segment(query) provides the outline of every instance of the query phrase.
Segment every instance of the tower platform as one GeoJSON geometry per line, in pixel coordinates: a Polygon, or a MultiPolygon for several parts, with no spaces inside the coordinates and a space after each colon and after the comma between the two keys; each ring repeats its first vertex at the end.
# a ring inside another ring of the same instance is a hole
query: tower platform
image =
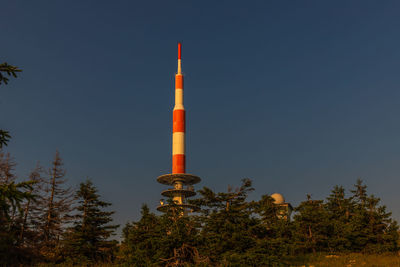
{"type": "Polygon", "coordinates": [[[183,173],[179,173],[177,174],[166,174],[158,177],[157,180],[160,183],[166,185],[172,185],[176,183],[176,182],[180,182],[185,185],[191,185],[199,183],[201,181],[200,177],[190,174],[183,173]]]}
{"type": "Polygon", "coordinates": [[[174,174],[166,174],[158,177],[157,180],[161,184],[174,186],[173,187],[163,191],[161,194],[166,197],[171,198],[175,204],[173,205],[161,203],[161,205],[157,207],[157,211],[165,212],[169,209],[175,207],[181,208],[186,211],[194,212],[199,210],[199,207],[187,203],[185,198],[191,197],[197,195],[192,186],[192,185],[200,182],[201,181],[200,177],[191,174],[183,173],[176,173],[174,174]]]}

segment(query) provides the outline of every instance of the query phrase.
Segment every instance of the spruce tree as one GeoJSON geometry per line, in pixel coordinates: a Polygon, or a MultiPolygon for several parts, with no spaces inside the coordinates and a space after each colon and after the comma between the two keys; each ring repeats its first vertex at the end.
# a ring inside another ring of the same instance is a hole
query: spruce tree
{"type": "Polygon", "coordinates": [[[287,255],[291,254],[293,250],[292,233],[292,223],[289,218],[280,216],[283,208],[276,205],[272,197],[268,195],[263,195],[259,201],[255,202],[254,201],[256,218],[259,218],[259,222],[252,230],[257,243],[254,249],[251,250],[251,253],[259,258],[265,257],[261,264],[270,265],[279,262],[284,262],[287,255]]]}
{"type": "Polygon", "coordinates": [[[15,214],[23,212],[22,205],[23,201],[31,199],[33,196],[29,192],[31,188],[31,182],[23,182],[17,183],[12,182],[8,183],[0,183],[0,265],[5,266],[12,266],[20,263],[20,258],[25,256],[18,244],[18,238],[19,228],[15,218],[15,214]]]}
{"type": "Polygon", "coordinates": [[[293,235],[296,241],[296,248],[298,252],[303,253],[322,251],[328,251],[328,241],[330,237],[330,227],[328,215],[324,205],[323,200],[312,200],[309,194],[306,201],[301,202],[299,206],[295,209],[296,213],[294,216],[294,231],[293,235]]]}
{"type": "MultiPolygon", "coordinates": [[[[12,76],[15,78],[17,77],[17,73],[21,72],[22,70],[15,66],[10,65],[5,62],[0,64],[0,86],[3,82],[3,84],[8,84],[9,78],[7,77],[12,76]]],[[[0,129],[0,150],[3,146],[7,146],[8,143],[11,137],[8,131],[0,129]]]]}
{"type": "Polygon", "coordinates": [[[88,180],[80,184],[80,188],[76,193],[76,198],[78,201],[77,213],[75,216],[74,226],[67,231],[65,235],[65,250],[67,255],[74,261],[78,259],[91,263],[95,263],[99,261],[111,261],[116,242],[108,239],[113,235],[118,225],[109,225],[112,221],[111,215],[115,213],[112,211],[105,211],[111,204],[101,200],[97,190],[91,181],[88,180]]]}
{"type": "Polygon", "coordinates": [[[351,197],[354,207],[354,212],[351,223],[352,231],[349,237],[352,241],[352,246],[353,250],[358,251],[377,253],[387,251],[398,251],[398,246],[397,242],[398,238],[398,225],[391,217],[391,213],[386,211],[386,206],[379,206],[380,199],[372,195],[367,195],[367,186],[363,184],[362,180],[358,179],[352,191],[353,196],[351,197]]]}
{"type": "MultiPolygon", "coordinates": [[[[160,251],[162,248],[162,236],[166,235],[166,231],[163,231],[163,226],[162,228],[160,218],[153,213],[151,213],[147,205],[143,205],[141,209],[141,218],[139,221],[131,223],[127,223],[123,230],[123,240],[121,244],[120,251],[121,257],[124,259],[121,261],[132,266],[149,266],[158,262],[159,262],[160,251]]],[[[165,257],[167,255],[161,255],[161,257],[165,257]]]]}
{"type": "Polygon", "coordinates": [[[233,190],[229,187],[227,193],[215,193],[210,189],[206,187],[199,191],[201,198],[196,200],[196,204],[202,207],[199,219],[202,226],[199,238],[201,245],[200,253],[209,257],[212,263],[224,262],[227,264],[234,262],[239,263],[244,265],[253,263],[254,258],[248,252],[257,245],[254,237],[253,228],[258,225],[258,219],[252,216],[253,210],[252,204],[246,201],[248,194],[253,190],[251,181],[248,179],[244,179],[241,186],[233,190]]]}
{"type": "Polygon", "coordinates": [[[333,252],[350,251],[352,250],[352,243],[349,237],[352,233],[353,230],[351,225],[351,221],[353,217],[354,211],[354,204],[350,198],[346,198],[345,193],[345,189],[341,186],[335,186],[332,190],[330,195],[327,198],[325,205],[326,211],[328,212],[330,236],[328,240],[328,244],[329,250],[333,252]]]}

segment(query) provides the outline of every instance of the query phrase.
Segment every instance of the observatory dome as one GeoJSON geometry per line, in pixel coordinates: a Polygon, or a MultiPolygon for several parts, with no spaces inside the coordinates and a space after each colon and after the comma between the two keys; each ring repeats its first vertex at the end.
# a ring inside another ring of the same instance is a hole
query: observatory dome
{"type": "Polygon", "coordinates": [[[274,203],[277,204],[281,204],[285,203],[285,199],[284,198],[281,194],[277,193],[275,193],[270,196],[274,199],[274,203]]]}

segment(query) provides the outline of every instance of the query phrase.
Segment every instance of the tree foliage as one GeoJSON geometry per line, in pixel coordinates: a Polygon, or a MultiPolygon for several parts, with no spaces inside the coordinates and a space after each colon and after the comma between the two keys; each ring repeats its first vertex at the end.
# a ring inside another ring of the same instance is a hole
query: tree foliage
{"type": "Polygon", "coordinates": [[[22,70],[15,66],[9,65],[9,64],[5,62],[0,64],[0,85],[3,83],[8,85],[9,79],[8,77],[12,76],[15,78],[17,78],[17,73],[22,72],[22,70]]]}
{"type": "Polygon", "coordinates": [[[112,220],[111,215],[115,212],[103,210],[112,204],[100,200],[100,197],[95,187],[91,181],[88,180],[80,184],[80,188],[76,193],[76,198],[78,201],[77,213],[74,217],[74,226],[69,229],[65,234],[64,247],[65,254],[74,262],[78,260],[93,264],[97,262],[111,261],[116,243],[109,240],[118,226],[109,224],[112,220]]]}
{"type": "MultiPolygon", "coordinates": [[[[22,72],[22,70],[15,66],[10,65],[7,63],[1,63],[0,66],[0,86],[2,83],[7,84],[9,80],[8,76],[12,76],[17,79],[17,73],[22,72]]],[[[0,128],[0,149],[4,148],[3,147],[3,146],[7,146],[8,143],[11,138],[9,131],[4,130],[0,128]]]]}
{"type": "Polygon", "coordinates": [[[58,151],[56,151],[52,164],[48,171],[48,178],[45,182],[44,192],[40,204],[42,207],[42,217],[40,227],[42,235],[41,238],[41,252],[44,257],[53,261],[57,261],[60,256],[61,245],[60,241],[66,229],[65,225],[69,223],[71,219],[70,214],[72,210],[73,198],[73,193],[71,189],[65,185],[67,181],[65,177],[66,172],[63,168],[63,162],[58,151]]]}
{"type": "Polygon", "coordinates": [[[310,196],[297,207],[291,221],[284,218],[279,205],[274,204],[274,200],[269,195],[263,195],[259,201],[247,201],[248,194],[254,190],[250,180],[244,179],[241,186],[235,189],[229,187],[227,192],[216,193],[207,187],[199,190],[200,197],[190,202],[201,207],[201,211],[197,215],[187,216],[174,216],[168,213],[160,216],[151,213],[146,205],[142,207],[142,216],[139,221],[127,224],[124,229],[120,253],[120,262],[135,266],[188,266],[192,265],[203,266],[261,266],[290,265],[293,259],[302,254],[322,252],[336,253],[343,252],[356,252],[375,253],[397,251],[398,229],[396,222],[391,219],[391,215],[384,206],[379,205],[379,199],[367,194],[365,185],[359,180],[347,198],[344,187],[336,186],[325,200],[313,200],[310,196]],[[187,253],[176,252],[185,249],[187,253]]]}
{"type": "Polygon", "coordinates": [[[367,186],[359,179],[349,192],[341,186],[335,186],[326,199],[312,199],[310,195],[296,207],[292,217],[282,215],[286,210],[269,195],[262,195],[260,199],[250,201],[248,197],[254,189],[251,181],[245,178],[238,187],[228,187],[227,192],[215,192],[207,186],[198,191],[198,198],[189,202],[201,208],[197,213],[189,214],[169,199],[170,210],[160,215],[152,213],[147,206],[143,205],[140,219],[126,224],[123,230],[121,244],[111,239],[117,227],[112,222],[113,211],[108,210],[111,204],[102,200],[93,182],[89,180],[82,182],[75,192],[67,187],[65,171],[58,151],[47,173],[39,164],[22,182],[15,173],[16,165],[10,154],[0,153],[0,266],[32,266],[43,263],[53,266],[59,264],[83,266],[95,266],[104,263],[125,266],[268,266],[295,265],[295,259],[310,253],[381,253],[398,251],[398,226],[379,199],[367,193],[367,186]]]}

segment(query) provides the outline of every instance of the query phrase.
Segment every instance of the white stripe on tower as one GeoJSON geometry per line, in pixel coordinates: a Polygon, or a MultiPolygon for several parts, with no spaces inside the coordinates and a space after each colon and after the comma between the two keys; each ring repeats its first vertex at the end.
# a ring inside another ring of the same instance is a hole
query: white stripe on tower
{"type": "Polygon", "coordinates": [[[173,142],[172,155],[173,153],[172,162],[172,173],[185,173],[185,111],[183,103],[183,77],[181,69],[181,43],[178,43],[178,68],[177,73],[175,76],[175,105],[173,111],[173,142]]]}

